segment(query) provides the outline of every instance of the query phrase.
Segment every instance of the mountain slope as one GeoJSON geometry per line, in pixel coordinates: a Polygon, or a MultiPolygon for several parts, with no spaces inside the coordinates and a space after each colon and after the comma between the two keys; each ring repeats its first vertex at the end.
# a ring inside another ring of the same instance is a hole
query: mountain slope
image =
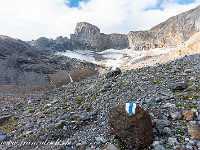
{"type": "Polygon", "coordinates": [[[131,47],[136,50],[142,50],[154,48],[160,48],[164,47],[177,46],[182,43],[186,41],[193,35],[200,30],[200,15],[199,17],[200,11],[200,6],[198,6],[198,7],[170,18],[164,22],[160,23],[160,24],[155,26],[149,30],[147,31],[132,31],[128,34],[130,47],[131,47]]]}

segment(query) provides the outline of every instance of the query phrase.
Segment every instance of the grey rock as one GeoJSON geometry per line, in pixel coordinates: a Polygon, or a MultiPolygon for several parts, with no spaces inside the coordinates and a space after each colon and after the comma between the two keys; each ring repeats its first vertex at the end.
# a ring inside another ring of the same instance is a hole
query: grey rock
{"type": "Polygon", "coordinates": [[[170,128],[169,127],[165,127],[163,130],[163,132],[168,134],[171,135],[171,133],[172,133],[170,128]]]}
{"type": "Polygon", "coordinates": [[[200,114],[199,114],[196,119],[199,121],[200,121],[200,114]]]}
{"type": "Polygon", "coordinates": [[[25,130],[27,130],[35,127],[31,124],[26,124],[24,127],[25,130]]]}
{"type": "Polygon", "coordinates": [[[181,120],[182,118],[182,114],[179,112],[172,112],[170,115],[172,119],[177,120],[181,120]]]}
{"type": "Polygon", "coordinates": [[[99,136],[100,137],[95,137],[96,141],[99,142],[106,143],[108,140],[103,137],[99,136]]]}
{"type": "Polygon", "coordinates": [[[0,135],[0,142],[7,141],[8,141],[8,136],[6,135],[0,135]]]}
{"type": "Polygon", "coordinates": [[[161,145],[156,145],[155,148],[155,150],[167,150],[161,145]]]}
{"type": "Polygon", "coordinates": [[[168,144],[173,145],[178,144],[178,142],[176,138],[173,138],[169,137],[168,140],[168,144]]]}
{"type": "Polygon", "coordinates": [[[162,126],[167,127],[171,125],[171,122],[168,120],[166,120],[154,119],[155,123],[158,125],[162,126]]]}
{"type": "Polygon", "coordinates": [[[46,127],[49,129],[54,129],[55,128],[55,124],[51,124],[46,127]]]}

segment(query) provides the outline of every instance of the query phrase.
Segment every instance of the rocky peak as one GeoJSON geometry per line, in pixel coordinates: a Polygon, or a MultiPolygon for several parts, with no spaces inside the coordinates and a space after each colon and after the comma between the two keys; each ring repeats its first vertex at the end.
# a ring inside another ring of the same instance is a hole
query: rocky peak
{"type": "Polygon", "coordinates": [[[126,35],[120,34],[109,34],[109,35],[102,33],[100,33],[100,29],[97,27],[89,23],[83,22],[81,22],[76,25],[76,26],[74,34],[71,34],[70,40],[74,42],[77,42],[93,49],[102,50],[108,49],[111,48],[120,49],[127,48],[128,46],[128,39],[126,35]]]}

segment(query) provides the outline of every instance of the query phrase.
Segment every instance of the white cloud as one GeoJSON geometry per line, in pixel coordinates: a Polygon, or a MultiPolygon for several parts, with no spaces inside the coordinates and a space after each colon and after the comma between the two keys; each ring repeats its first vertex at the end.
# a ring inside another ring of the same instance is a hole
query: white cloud
{"type": "Polygon", "coordinates": [[[186,5],[182,5],[178,4],[175,0],[165,0],[162,4],[163,11],[156,9],[146,9],[149,8],[155,8],[158,0],[91,0],[87,3],[81,2],[79,8],[69,8],[64,4],[65,0],[0,0],[0,34],[22,39],[23,40],[29,40],[36,39],[43,36],[50,38],[54,38],[61,35],[69,37],[70,34],[73,33],[77,22],[81,22],[83,21],[91,23],[97,26],[101,29],[101,32],[108,33],[122,33],[126,34],[132,30],[143,30],[148,29],[157,24],[167,19],[172,16],[195,7],[199,5],[200,1],[198,0],[191,4],[186,5]]]}

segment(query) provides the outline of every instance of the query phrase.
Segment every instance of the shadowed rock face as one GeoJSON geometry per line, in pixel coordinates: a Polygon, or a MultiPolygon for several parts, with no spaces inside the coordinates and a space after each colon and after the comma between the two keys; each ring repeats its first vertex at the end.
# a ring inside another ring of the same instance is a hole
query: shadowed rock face
{"type": "Polygon", "coordinates": [[[91,63],[81,62],[77,60],[62,56],[57,56],[45,54],[36,50],[25,42],[7,37],[3,36],[0,36],[0,89],[1,93],[12,92],[23,92],[42,91],[63,85],[69,83],[69,73],[76,71],[78,75],[79,71],[83,72],[77,77],[73,74],[74,79],[76,77],[75,81],[79,81],[82,77],[86,77],[92,75],[96,72],[95,69],[95,65],[91,63]],[[57,75],[60,71],[64,72],[58,76],[57,75]],[[89,69],[89,74],[88,72],[89,69]]]}

